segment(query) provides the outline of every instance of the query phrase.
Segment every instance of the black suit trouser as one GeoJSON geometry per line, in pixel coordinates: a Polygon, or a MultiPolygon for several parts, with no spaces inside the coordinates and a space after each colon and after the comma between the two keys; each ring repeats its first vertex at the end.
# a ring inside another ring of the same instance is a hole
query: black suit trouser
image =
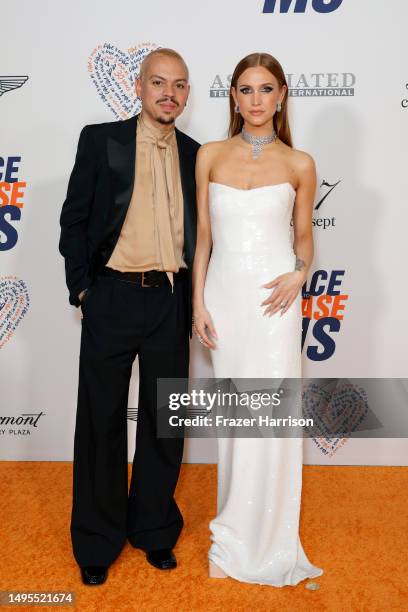
{"type": "Polygon", "coordinates": [[[156,428],[157,378],[188,378],[189,342],[185,281],[175,283],[173,294],[170,284],[160,287],[142,287],[136,284],[110,277],[98,276],[86,293],[81,307],[83,313],[80,355],[78,400],[74,444],[73,494],[71,533],[74,556],[81,567],[89,565],[110,565],[119,554],[127,538],[136,547],[146,551],[174,547],[183,525],[183,518],[174,498],[183,452],[183,438],[158,438],[156,428]],[[129,492],[128,483],[127,408],[132,365],[137,355],[139,360],[139,394],[136,446],[129,492]]]}

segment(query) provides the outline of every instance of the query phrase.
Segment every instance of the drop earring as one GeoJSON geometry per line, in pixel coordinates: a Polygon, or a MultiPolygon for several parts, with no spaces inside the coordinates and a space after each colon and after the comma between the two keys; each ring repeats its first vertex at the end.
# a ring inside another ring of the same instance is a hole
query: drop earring
{"type": "Polygon", "coordinates": [[[239,105],[237,104],[236,104],[234,109],[235,111],[235,113],[239,113],[240,111],[239,105]]]}
{"type": "Polygon", "coordinates": [[[278,102],[276,107],[276,111],[279,112],[283,109],[282,108],[281,102],[278,102]]]}

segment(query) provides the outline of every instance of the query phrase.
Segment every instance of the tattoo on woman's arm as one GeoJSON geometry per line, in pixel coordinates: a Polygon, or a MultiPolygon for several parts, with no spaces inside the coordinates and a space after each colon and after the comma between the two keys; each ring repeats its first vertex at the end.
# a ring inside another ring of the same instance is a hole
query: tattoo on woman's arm
{"type": "Polygon", "coordinates": [[[296,258],[295,269],[300,271],[301,270],[305,267],[305,263],[302,259],[296,258]]]}

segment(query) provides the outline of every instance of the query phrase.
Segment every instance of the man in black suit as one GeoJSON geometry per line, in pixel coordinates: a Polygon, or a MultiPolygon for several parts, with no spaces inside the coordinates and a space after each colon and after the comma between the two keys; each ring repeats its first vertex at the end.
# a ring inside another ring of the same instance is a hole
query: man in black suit
{"type": "Polygon", "coordinates": [[[85,584],[102,584],[106,579],[109,566],[119,554],[127,538],[133,546],[144,551],[149,562],[161,570],[177,567],[173,549],[183,525],[183,519],[174,497],[183,451],[183,438],[157,438],[157,378],[188,378],[189,342],[192,333],[191,274],[196,238],[195,160],[199,144],[175,128],[175,120],[183,111],[189,94],[188,69],[180,55],[171,49],[159,49],[147,55],[136,83],[137,95],[142,99],[143,111],[129,120],[86,126],[81,132],[77,153],[60,219],[61,229],[59,248],[65,259],[66,279],[70,304],[81,307],[82,315],[78,400],[74,446],[73,494],[71,529],[73,552],[85,584]],[[127,464],[127,404],[132,365],[137,355],[139,359],[139,396],[136,447],[129,494],[127,464]]]}

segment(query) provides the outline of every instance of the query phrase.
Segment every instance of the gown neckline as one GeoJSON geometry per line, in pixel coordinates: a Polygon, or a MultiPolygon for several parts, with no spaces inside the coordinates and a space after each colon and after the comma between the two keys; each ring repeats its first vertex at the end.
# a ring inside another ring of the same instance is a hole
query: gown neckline
{"type": "Polygon", "coordinates": [[[288,181],[279,183],[261,186],[255,187],[249,189],[245,189],[236,187],[222,183],[214,181],[209,181],[209,184],[222,186],[223,187],[237,191],[245,192],[249,192],[269,188],[275,188],[280,186],[287,185],[291,188],[292,192],[296,195],[296,191],[292,184],[288,181]]]}

